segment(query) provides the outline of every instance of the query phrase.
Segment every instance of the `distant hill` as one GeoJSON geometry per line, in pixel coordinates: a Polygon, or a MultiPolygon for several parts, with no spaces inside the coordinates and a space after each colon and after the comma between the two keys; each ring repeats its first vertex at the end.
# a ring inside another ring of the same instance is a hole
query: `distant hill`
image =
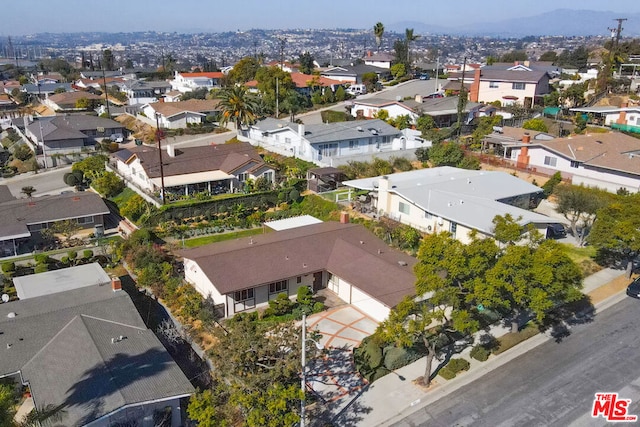
{"type": "Polygon", "coordinates": [[[610,36],[609,29],[617,26],[616,18],[628,18],[623,24],[622,37],[635,37],[640,36],[640,13],[559,9],[554,11],[532,16],[492,22],[486,22],[468,25],[461,27],[447,27],[410,21],[397,23],[389,25],[389,30],[404,33],[405,28],[413,28],[415,33],[420,34],[434,33],[439,34],[457,34],[473,36],[490,36],[513,37],[555,35],[560,36],[586,36],[595,35],[610,36]]]}

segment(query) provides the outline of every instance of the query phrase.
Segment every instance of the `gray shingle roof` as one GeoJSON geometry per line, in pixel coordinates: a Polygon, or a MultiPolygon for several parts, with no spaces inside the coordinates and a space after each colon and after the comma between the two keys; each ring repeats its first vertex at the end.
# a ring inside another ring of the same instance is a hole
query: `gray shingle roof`
{"type": "Polygon", "coordinates": [[[29,382],[37,404],[65,405],[64,426],[84,425],[125,405],[176,396],[188,395],[193,392],[192,386],[152,332],[146,328],[130,298],[124,291],[115,292],[108,285],[87,287],[37,298],[0,304],[0,375],[21,371],[24,380],[29,382]],[[7,317],[10,311],[17,315],[12,318],[7,317]]]}
{"type": "MultiPolygon", "coordinates": [[[[540,188],[503,172],[466,170],[450,167],[438,167],[388,175],[390,192],[397,194],[435,216],[438,216],[491,235],[493,228],[492,220],[497,215],[511,214],[515,218],[522,216],[521,224],[554,222],[549,218],[536,213],[515,207],[499,201],[515,196],[541,192],[540,188]]],[[[375,177],[342,182],[344,185],[372,191],[377,187],[381,177],[375,177]]]]}
{"type": "Polygon", "coordinates": [[[28,233],[27,225],[71,219],[95,215],[108,214],[109,210],[100,196],[92,192],[81,192],[40,197],[28,199],[18,199],[5,202],[0,204],[0,240],[5,240],[20,233],[28,233]]]}

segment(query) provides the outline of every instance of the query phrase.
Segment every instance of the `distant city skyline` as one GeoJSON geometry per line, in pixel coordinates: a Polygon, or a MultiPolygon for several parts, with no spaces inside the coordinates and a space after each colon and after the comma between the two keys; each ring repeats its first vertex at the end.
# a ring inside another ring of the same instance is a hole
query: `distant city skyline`
{"type": "Polygon", "coordinates": [[[112,0],[108,2],[99,2],[95,0],[34,0],[27,5],[17,1],[4,2],[1,11],[2,21],[0,36],[23,35],[46,32],[57,33],[90,32],[124,32],[147,31],[190,33],[188,32],[220,32],[256,29],[335,28],[372,28],[376,22],[381,22],[388,28],[402,22],[418,22],[437,27],[458,27],[469,24],[491,23],[505,20],[532,16],[562,8],[568,9],[618,12],[622,18],[627,14],[640,13],[640,3],[636,0],[616,0],[608,3],[598,0],[585,0],[569,5],[553,0],[522,1],[496,0],[485,2],[466,0],[455,2],[430,2],[419,0],[400,0],[390,1],[372,0],[362,3],[329,0],[319,3],[306,0],[257,0],[223,1],[185,0],[178,1],[158,0],[112,0]]]}

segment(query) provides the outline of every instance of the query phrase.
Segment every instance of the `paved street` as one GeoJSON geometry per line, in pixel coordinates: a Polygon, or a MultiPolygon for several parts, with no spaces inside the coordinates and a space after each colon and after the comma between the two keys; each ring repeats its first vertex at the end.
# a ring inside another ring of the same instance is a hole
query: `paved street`
{"type": "Polygon", "coordinates": [[[640,336],[637,332],[637,319],[640,314],[640,301],[626,297],[621,302],[598,314],[591,323],[574,327],[571,334],[560,343],[549,341],[537,347],[446,397],[422,408],[394,425],[401,427],[438,426],[593,426],[607,425],[603,418],[593,419],[590,415],[595,392],[619,392],[620,398],[631,399],[630,414],[640,414],[640,336]]]}
{"type": "Polygon", "coordinates": [[[21,189],[26,186],[33,186],[36,190],[33,196],[36,197],[44,195],[49,195],[58,194],[63,191],[72,191],[73,189],[65,184],[63,180],[63,175],[71,170],[71,165],[59,168],[39,171],[37,174],[29,173],[21,174],[11,178],[0,178],[0,185],[7,185],[10,191],[16,198],[21,198],[26,196],[21,193],[21,189]]]}

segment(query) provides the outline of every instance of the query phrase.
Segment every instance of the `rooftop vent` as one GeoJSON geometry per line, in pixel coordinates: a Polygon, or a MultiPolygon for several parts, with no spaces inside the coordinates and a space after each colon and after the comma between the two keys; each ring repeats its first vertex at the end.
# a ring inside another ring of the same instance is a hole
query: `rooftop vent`
{"type": "Polygon", "coordinates": [[[357,131],[362,132],[363,132],[363,128],[361,126],[357,126],[357,131]]]}
{"type": "Polygon", "coordinates": [[[7,314],[7,318],[14,318],[16,317],[16,313],[14,312],[10,312],[7,314]]]}

